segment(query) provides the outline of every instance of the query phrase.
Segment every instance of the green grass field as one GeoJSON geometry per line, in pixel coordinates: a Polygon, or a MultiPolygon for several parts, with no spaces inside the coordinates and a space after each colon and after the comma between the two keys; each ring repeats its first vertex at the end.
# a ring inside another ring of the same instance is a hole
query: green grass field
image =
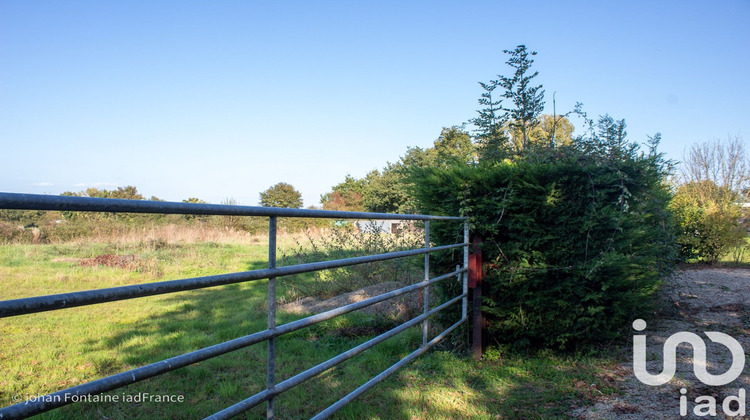
{"type": "Polygon", "coordinates": [[[735,247],[730,250],[730,252],[723,256],[720,260],[720,264],[728,265],[743,266],[750,266],[750,236],[745,238],[744,246],[740,247],[735,247]]]}
{"type": "MultiPolygon", "coordinates": [[[[266,280],[172,294],[0,319],[0,406],[55,391],[266,329],[266,280]]],[[[494,350],[478,363],[452,349],[432,350],[337,413],[339,419],[565,418],[570,408],[591,403],[597,396],[615,392],[607,371],[616,363],[608,356],[574,356],[551,353],[521,354],[494,350]]],[[[0,300],[265,268],[267,261],[266,243],[219,243],[175,244],[155,241],[143,243],[108,244],[0,245],[0,300]],[[81,260],[107,254],[133,255],[134,263],[127,267],[81,266],[81,260]]],[[[121,399],[141,394],[182,396],[182,402],[80,402],[38,416],[46,419],[69,418],[202,418],[265,389],[266,342],[237,351],[108,393],[121,399]]],[[[277,419],[310,418],[419,346],[422,337],[415,327],[276,398],[277,419]]],[[[277,339],[277,378],[278,382],[328,359],[394,326],[390,321],[354,313],[277,339]]],[[[245,414],[245,418],[264,418],[264,403],[245,414]]],[[[290,292],[283,279],[279,279],[280,297],[290,292]]],[[[279,313],[280,324],[300,317],[279,313]]],[[[465,332],[456,331],[455,343],[465,332]]]]}

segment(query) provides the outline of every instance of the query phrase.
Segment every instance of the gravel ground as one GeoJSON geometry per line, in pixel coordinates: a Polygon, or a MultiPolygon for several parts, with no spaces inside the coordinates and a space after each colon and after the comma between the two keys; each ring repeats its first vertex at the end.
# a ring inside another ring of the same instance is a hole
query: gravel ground
{"type": "MultiPolygon", "coordinates": [[[[725,373],[731,365],[731,353],[723,346],[712,342],[702,333],[708,331],[719,331],[728,334],[741,343],[746,354],[750,348],[750,269],[730,268],[681,269],[669,280],[660,296],[663,301],[662,309],[653,320],[647,320],[647,327],[641,334],[647,334],[647,371],[653,374],[661,372],[663,362],[663,344],[668,337],[677,332],[686,331],[698,334],[706,341],[708,372],[715,374],[725,373]]],[[[628,348],[629,359],[612,372],[622,393],[611,397],[603,397],[597,404],[570,413],[578,419],[619,419],[730,418],[750,418],[746,416],[725,416],[721,404],[727,396],[738,396],[741,388],[746,391],[746,412],[750,415],[750,377],[748,369],[750,358],[746,357],[745,369],[738,379],[724,386],[708,386],[703,384],[693,375],[692,352],[689,345],[682,344],[677,353],[677,373],[671,381],[661,386],[648,386],[637,380],[633,373],[632,362],[632,347],[628,348]],[[701,396],[710,396],[716,399],[716,416],[698,416],[693,413],[694,408],[705,404],[706,400],[695,400],[701,396]],[[680,390],[687,389],[686,400],[687,416],[680,416],[680,390]]],[[[729,405],[730,410],[738,410],[737,404],[729,405]]]]}

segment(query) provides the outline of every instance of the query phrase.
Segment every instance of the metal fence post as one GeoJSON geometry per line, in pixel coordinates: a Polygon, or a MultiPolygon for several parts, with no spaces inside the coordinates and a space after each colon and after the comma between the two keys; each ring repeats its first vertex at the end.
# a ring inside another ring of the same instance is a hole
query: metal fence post
{"type": "MultiPolygon", "coordinates": [[[[268,329],[274,331],[276,328],[276,278],[271,276],[268,280],[268,329]]],[[[269,219],[269,231],[268,268],[272,269],[276,268],[276,253],[277,217],[272,215],[269,219]]],[[[267,364],[267,389],[272,390],[275,386],[275,338],[271,337],[268,341],[267,364]]],[[[274,399],[272,397],[267,400],[267,411],[266,415],[269,420],[274,419],[274,399]]]]}
{"type": "MultiPolygon", "coordinates": [[[[426,283],[430,280],[430,276],[429,272],[430,268],[430,257],[429,253],[424,253],[424,282],[426,283]]],[[[429,310],[429,286],[425,286],[424,289],[423,310],[423,314],[427,314],[429,310]]],[[[426,346],[428,343],[428,320],[426,317],[422,324],[422,329],[423,341],[422,346],[426,346]]],[[[430,220],[425,220],[425,248],[430,248],[430,220]]]]}
{"type": "Polygon", "coordinates": [[[469,251],[469,226],[467,220],[464,224],[464,244],[463,268],[466,270],[463,274],[463,285],[462,292],[464,296],[462,300],[462,319],[467,319],[468,297],[468,283],[469,251]]]}

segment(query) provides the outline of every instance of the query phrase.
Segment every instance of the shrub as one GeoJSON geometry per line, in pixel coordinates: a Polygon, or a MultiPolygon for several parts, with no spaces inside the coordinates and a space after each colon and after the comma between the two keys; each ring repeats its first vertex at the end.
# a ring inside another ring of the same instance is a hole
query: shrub
{"type": "Polygon", "coordinates": [[[697,260],[711,264],[716,262],[731,251],[742,246],[746,234],[741,222],[741,208],[737,202],[737,195],[733,193],[727,188],[721,188],[711,181],[705,180],[686,183],[680,186],[677,190],[671,205],[679,233],[677,241],[680,248],[680,254],[684,261],[697,260]]]}
{"type": "Polygon", "coordinates": [[[19,242],[24,239],[26,232],[22,226],[14,225],[10,223],[0,222],[0,243],[8,243],[19,242]]]}
{"type": "MultiPolygon", "coordinates": [[[[447,168],[413,168],[410,179],[421,211],[429,214],[464,215],[469,216],[473,234],[483,237],[486,291],[483,305],[492,341],[527,346],[533,345],[565,347],[579,343],[612,338],[628,327],[630,320],[649,309],[661,277],[670,271],[674,257],[668,210],[669,194],[663,181],[667,167],[655,150],[647,155],[636,153],[637,148],[620,145],[612,150],[585,146],[538,150],[516,159],[447,168]]],[[[450,243],[460,234],[454,226],[435,224],[435,239],[440,242],[450,243]]],[[[456,252],[433,264],[444,269],[455,266],[461,254],[456,252]]],[[[443,290],[455,296],[456,290],[443,290]]],[[[447,288],[459,287],[448,283],[447,288]]]]}

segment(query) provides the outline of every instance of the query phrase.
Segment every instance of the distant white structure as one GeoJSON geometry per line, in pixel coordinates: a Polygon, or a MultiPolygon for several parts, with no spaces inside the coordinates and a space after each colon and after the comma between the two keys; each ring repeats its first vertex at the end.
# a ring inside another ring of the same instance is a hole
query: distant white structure
{"type": "Polygon", "coordinates": [[[386,233],[393,234],[397,233],[402,223],[401,221],[395,220],[364,220],[353,222],[361,232],[370,233],[386,233]]]}

